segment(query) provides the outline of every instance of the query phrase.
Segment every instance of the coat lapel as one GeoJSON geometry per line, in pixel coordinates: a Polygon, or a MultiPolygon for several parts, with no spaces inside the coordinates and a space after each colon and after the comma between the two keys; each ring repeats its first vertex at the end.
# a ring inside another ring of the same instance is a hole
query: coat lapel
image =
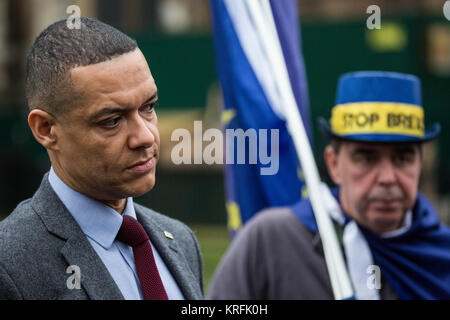
{"type": "Polygon", "coordinates": [[[68,239],[61,251],[62,254],[70,266],[71,265],[75,265],[79,267],[81,272],[81,284],[91,299],[96,300],[120,300],[124,299],[119,289],[110,275],[108,271],[86,238],[82,239],[77,237],[73,237],[68,239]]]}
{"type": "Polygon", "coordinates": [[[177,245],[177,239],[175,234],[173,240],[165,236],[164,232],[171,231],[166,229],[148,216],[140,212],[139,208],[135,208],[137,219],[142,225],[146,231],[152,243],[156,248],[179,286],[186,300],[202,299],[198,292],[202,292],[197,280],[192,272],[186,259],[177,245]]]}
{"type": "Polygon", "coordinates": [[[64,245],[59,250],[69,265],[75,265],[80,268],[81,276],[81,285],[91,299],[124,299],[120,291],[100,258],[90,244],[88,240],[77,223],[53,190],[48,180],[48,174],[46,174],[38,190],[32,199],[32,206],[37,214],[43,222],[48,232],[60,238],[64,241],[64,245]]]}

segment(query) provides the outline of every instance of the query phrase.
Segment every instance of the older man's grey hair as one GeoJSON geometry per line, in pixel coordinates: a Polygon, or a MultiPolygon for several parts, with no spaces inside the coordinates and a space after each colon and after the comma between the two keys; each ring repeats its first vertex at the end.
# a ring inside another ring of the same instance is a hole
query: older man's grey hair
{"type": "Polygon", "coordinates": [[[70,72],[72,68],[100,63],[136,49],[137,45],[136,41],[113,27],[94,19],[82,17],[79,29],[70,29],[67,25],[65,19],[54,23],[45,29],[36,39],[32,46],[27,58],[26,75],[26,96],[30,110],[38,108],[56,116],[68,113],[73,108],[83,104],[83,93],[78,91],[71,80],[70,72]]]}

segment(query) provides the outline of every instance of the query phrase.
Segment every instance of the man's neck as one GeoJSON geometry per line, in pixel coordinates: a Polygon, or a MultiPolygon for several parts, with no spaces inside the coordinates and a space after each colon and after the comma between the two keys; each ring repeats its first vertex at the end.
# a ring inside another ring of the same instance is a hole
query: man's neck
{"type": "Polygon", "coordinates": [[[127,203],[127,199],[126,198],[124,199],[108,201],[106,201],[98,200],[101,202],[110,207],[116,211],[121,214],[124,212],[127,203]]]}
{"type": "Polygon", "coordinates": [[[53,165],[53,162],[52,164],[53,170],[60,180],[73,190],[82,194],[88,197],[96,200],[110,207],[116,211],[121,215],[124,211],[126,207],[127,202],[127,198],[120,199],[116,200],[104,200],[97,198],[85,193],[80,190],[75,185],[71,184],[68,178],[66,178],[62,171],[57,165],[53,165]]]}

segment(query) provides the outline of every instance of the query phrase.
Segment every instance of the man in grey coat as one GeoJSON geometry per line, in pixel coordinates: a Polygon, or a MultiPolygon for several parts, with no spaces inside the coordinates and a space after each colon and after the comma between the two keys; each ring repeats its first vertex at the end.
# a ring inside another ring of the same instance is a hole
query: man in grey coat
{"type": "Polygon", "coordinates": [[[65,20],[58,21],[43,31],[34,42],[27,60],[26,92],[30,111],[28,122],[35,138],[48,152],[52,166],[32,198],[24,201],[0,224],[0,299],[150,299],[155,296],[164,299],[201,299],[203,295],[202,260],[198,243],[192,231],[180,222],[133,203],[133,198],[144,194],[154,187],[160,142],[154,106],[158,98],[157,88],[145,58],[134,40],[112,27],[92,19],[82,18],[80,28],[69,29],[65,20]],[[125,226],[130,220],[133,227],[125,226]]]}
{"type": "MultiPolygon", "coordinates": [[[[345,74],[339,79],[336,103],[329,123],[322,118],[321,125],[330,141],[324,152],[325,163],[331,178],[338,187],[330,191],[324,185],[321,195],[336,229],[356,299],[450,299],[450,228],[440,223],[434,208],[418,190],[423,155],[422,143],[437,137],[440,131],[439,123],[425,129],[424,109],[422,105],[420,82],[416,76],[390,72],[362,71],[345,74]]],[[[211,299],[334,299],[320,236],[310,200],[306,198],[288,207],[270,208],[259,213],[246,224],[233,241],[217,269],[208,291],[211,299]]]]}

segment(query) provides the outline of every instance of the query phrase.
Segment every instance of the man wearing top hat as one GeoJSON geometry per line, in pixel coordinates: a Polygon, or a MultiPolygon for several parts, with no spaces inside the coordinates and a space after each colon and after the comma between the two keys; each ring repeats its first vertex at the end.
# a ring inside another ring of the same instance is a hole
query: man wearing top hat
{"type": "MultiPolygon", "coordinates": [[[[323,185],[323,199],[334,224],[341,246],[356,299],[450,299],[450,229],[440,223],[433,207],[417,189],[422,165],[422,143],[438,136],[440,129],[439,123],[425,129],[424,112],[421,101],[420,80],[415,76],[389,72],[371,72],[347,73],[339,79],[336,104],[332,109],[330,123],[320,118],[320,124],[330,143],[325,149],[324,158],[330,176],[337,187],[330,190],[323,185]]],[[[217,269],[209,289],[209,299],[334,299],[319,234],[310,201],[306,198],[289,207],[267,209],[255,216],[237,235],[217,269]]]]}

